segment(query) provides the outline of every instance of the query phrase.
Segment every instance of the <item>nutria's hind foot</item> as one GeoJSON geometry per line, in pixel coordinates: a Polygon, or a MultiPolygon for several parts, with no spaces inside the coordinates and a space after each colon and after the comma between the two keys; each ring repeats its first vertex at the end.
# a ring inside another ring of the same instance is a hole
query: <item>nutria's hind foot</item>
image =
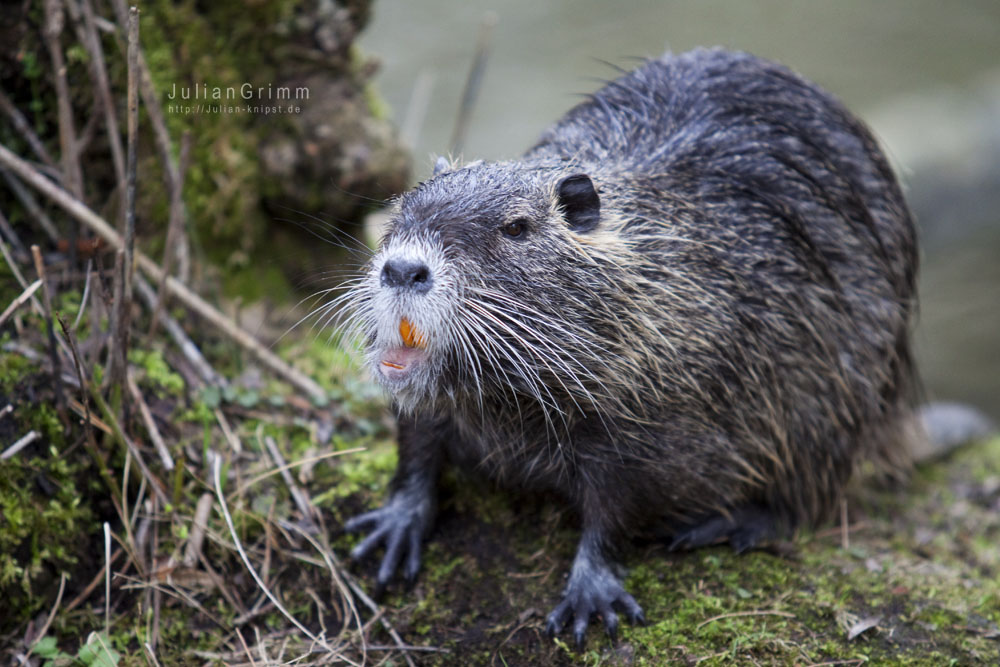
{"type": "Polygon", "coordinates": [[[759,544],[776,538],[779,534],[778,523],[772,511],[758,505],[748,505],[733,510],[728,517],[719,514],[708,517],[699,522],[686,526],[675,533],[669,547],[671,551],[682,549],[694,549],[724,541],[728,541],[734,550],[738,553],[746,552],[759,544]]]}
{"type": "Polygon", "coordinates": [[[416,498],[406,491],[395,493],[384,506],[352,518],[345,525],[345,530],[352,532],[371,531],[351,552],[351,560],[358,561],[368,556],[380,545],[385,544],[385,552],[376,577],[375,598],[380,597],[402,562],[404,579],[412,585],[420,568],[422,540],[430,525],[431,515],[430,502],[423,498],[416,498]]]}

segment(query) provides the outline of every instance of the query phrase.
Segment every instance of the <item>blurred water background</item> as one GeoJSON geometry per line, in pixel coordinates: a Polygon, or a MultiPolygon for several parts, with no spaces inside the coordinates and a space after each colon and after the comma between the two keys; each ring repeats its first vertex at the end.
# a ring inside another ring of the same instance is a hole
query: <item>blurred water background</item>
{"type": "Polygon", "coordinates": [[[931,398],[972,402],[1000,420],[1000,3],[996,0],[904,0],[816,2],[778,0],[677,2],[585,0],[508,0],[504,2],[425,0],[379,0],[360,45],[383,62],[375,85],[414,151],[417,181],[429,175],[434,156],[448,152],[462,94],[485,16],[492,11],[497,19],[478,98],[470,117],[463,154],[467,160],[513,158],[530,146],[546,126],[616,73],[613,66],[631,68],[639,58],[718,44],[780,61],[836,94],[873,127],[899,171],[922,230],[921,310],[916,339],[922,372],[931,398]]]}

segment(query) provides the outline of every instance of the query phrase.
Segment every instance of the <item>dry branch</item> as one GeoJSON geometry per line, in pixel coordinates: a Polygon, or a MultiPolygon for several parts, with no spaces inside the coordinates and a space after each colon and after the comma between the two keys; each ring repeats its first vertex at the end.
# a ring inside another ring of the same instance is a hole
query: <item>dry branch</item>
{"type": "Polygon", "coordinates": [[[62,167],[64,180],[67,190],[79,199],[83,198],[82,185],[83,181],[78,152],[79,148],[76,136],[69,90],[66,74],[66,65],[60,42],[60,37],[64,24],[64,18],[60,0],[45,0],[44,6],[45,14],[45,22],[43,34],[53,68],[54,85],[56,89],[62,167]]]}
{"type": "Polygon", "coordinates": [[[174,469],[175,464],[167,446],[162,437],[145,400],[131,372],[126,369],[126,381],[129,392],[139,408],[139,412],[151,440],[166,470],[170,471],[174,469]]]}
{"type": "Polygon", "coordinates": [[[46,280],[46,275],[44,262],[38,245],[32,245],[31,250],[38,279],[42,284],[42,303],[44,310],[45,326],[53,379],[54,390],[56,395],[57,409],[61,420],[64,425],[68,425],[68,419],[65,395],[62,380],[62,365],[57,346],[55,334],[50,290],[46,280]]]}
{"type": "Polygon", "coordinates": [[[43,283],[40,279],[34,282],[17,297],[16,297],[0,316],[0,327],[14,311],[26,302],[31,299],[34,294],[43,283]]]}
{"type": "Polygon", "coordinates": [[[55,225],[38,204],[31,192],[25,188],[23,184],[5,169],[0,169],[0,173],[11,190],[24,207],[30,217],[34,218],[51,241],[57,242],[61,236],[55,225]]]}
{"type": "Polygon", "coordinates": [[[20,136],[25,139],[29,146],[39,159],[50,168],[55,169],[56,167],[55,163],[36,134],[32,129],[30,124],[20,111],[10,100],[2,90],[0,90],[0,107],[7,115],[20,136]]]}
{"type": "MultiPolygon", "coordinates": [[[[326,395],[323,389],[314,381],[293,368],[261,344],[249,334],[174,277],[166,276],[165,284],[170,293],[192,310],[257,357],[268,368],[308,395],[316,402],[325,403],[326,395]]],[[[97,214],[40,174],[34,167],[0,144],[0,163],[54,202],[75,218],[89,227],[114,248],[122,248],[123,242],[120,236],[97,214]]],[[[159,280],[163,275],[162,269],[152,260],[140,252],[135,253],[136,264],[153,280],[159,280]]]]}
{"type": "Polygon", "coordinates": [[[0,454],[0,460],[5,460],[12,457],[37,439],[41,437],[37,431],[32,430],[18,440],[0,454]]]}

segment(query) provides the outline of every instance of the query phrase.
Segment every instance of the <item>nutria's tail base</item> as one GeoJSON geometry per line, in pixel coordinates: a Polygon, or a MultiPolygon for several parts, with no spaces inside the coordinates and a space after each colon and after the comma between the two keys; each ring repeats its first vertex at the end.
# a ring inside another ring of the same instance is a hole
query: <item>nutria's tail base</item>
{"type": "Polygon", "coordinates": [[[918,444],[913,454],[914,460],[920,462],[942,457],[962,445],[985,439],[998,433],[997,425],[989,418],[974,408],[963,404],[946,402],[934,402],[920,407],[919,417],[923,430],[927,437],[923,442],[918,444]]]}

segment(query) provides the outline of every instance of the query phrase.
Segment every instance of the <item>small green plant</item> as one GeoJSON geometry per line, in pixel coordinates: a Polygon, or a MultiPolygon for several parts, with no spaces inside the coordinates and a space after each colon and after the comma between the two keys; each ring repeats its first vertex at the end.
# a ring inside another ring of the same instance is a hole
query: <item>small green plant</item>
{"type": "Polygon", "coordinates": [[[69,654],[59,649],[55,638],[51,636],[46,636],[40,639],[33,647],[33,653],[44,660],[43,667],[58,667],[66,665],[93,667],[116,667],[121,659],[121,655],[111,647],[111,642],[105,633],[91,632],[85,643],[81,645],[75,656],[69,654]]]}

